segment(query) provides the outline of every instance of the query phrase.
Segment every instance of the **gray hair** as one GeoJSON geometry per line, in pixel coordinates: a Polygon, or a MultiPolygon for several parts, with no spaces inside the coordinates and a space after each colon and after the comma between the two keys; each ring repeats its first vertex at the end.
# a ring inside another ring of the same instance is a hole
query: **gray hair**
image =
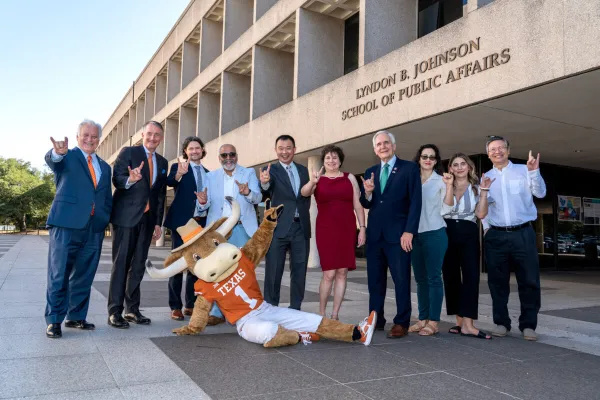
{"type": "Polygon", "coordinates": [[[102,128],[100,124],[95,122],[95,121],[89,119],[85,119],[78,125],[77,136],[79,136],[81,129],[85,126],[91,126],[96,128],[98,132],[98,138],[100,139],[102,135],[102,128]]]}
{"type": "Polygon", "coordinates": [[[380,130],[374,134],[373,139],[372,137],[373,146],[375,149],[375,144],[377,136],[378,136],[381,134],[385,134],[389,137],[392,144],[396,144],[395,138],[393,134],[390,132],[386,130],[380,130]]]}
{"type": "Polygon", "coordinates": [[[162,124],[156,121],[152,120],[145,122],[142,127],[142,130],[145,131],[146,127],[149,125],[153,125],[157,127],[164,133],[164,128],[162,124]]]}
{"type": "Polygon", "coordinates": [[[485,146],[486,150],[486,153],[490,153],[489,152],[488,148],[490,143],[494,141],[503,141],[506,148],[509,149],[510,147],[508,140],[501,136],[497,136],[491,135],[493,136],[488,136],[485,146]]]}

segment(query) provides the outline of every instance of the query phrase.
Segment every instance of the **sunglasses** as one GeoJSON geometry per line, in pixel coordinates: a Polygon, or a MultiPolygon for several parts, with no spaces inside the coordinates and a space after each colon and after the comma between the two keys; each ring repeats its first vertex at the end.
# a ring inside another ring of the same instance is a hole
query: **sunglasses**
{"type": "Polygon", "coordinates": [[[431,161],[432,161],[436,160],[436,156],[434,155],[421,155],[420,158],[425,161],[429,159],[431,161]]]}
{"type": "Polygon", "coordinates": [[[221,153],[220,156],[221,158],[225,159],[229,157],[230,158],[234,158],[238,155],[237,154],[236,152],[230,152],[228,153],[221,153]]]}

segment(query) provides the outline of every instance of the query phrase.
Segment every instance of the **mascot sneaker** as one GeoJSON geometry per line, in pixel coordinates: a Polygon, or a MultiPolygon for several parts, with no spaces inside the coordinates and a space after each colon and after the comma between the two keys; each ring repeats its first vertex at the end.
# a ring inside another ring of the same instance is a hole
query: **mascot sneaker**
{"type": "Polygon", "coordinates": [[[375,311],[372,311],[369,316],[362,321],[358,326],[358,329],[361,334],[360,340],[365,346],[369,346],[371,342],[372,338],[374,332],[377,319],[377,315],[375,311]]]}
{"type": "Polygon", "coordinates": [[[299,335],[301,340],[304,345],[312,344],[312,342],[316,342],[320,340],[320,336],[318,334],[309,332],[298,332],[299,335]]]}

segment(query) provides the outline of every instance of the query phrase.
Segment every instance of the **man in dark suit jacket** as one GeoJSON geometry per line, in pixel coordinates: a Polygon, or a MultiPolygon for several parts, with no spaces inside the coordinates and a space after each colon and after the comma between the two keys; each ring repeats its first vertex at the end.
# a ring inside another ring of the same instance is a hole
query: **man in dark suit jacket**
{"type": "Polygon", "coordinates": [[[374,153],[381,159],[381,163],[366,170],[360,201],[364,208],[369,209],[367,228],[367,266],[370,310],[374,310],[378,313],[377,329],[383,330],[385,325],[384,306],[387,284],[387,273],[388,265],[394,282],[397,312],[393,320],[394,324],[388,335],[389,338],[398,338],[407,335],[411,312],[411,296],[410,292],[411,272],[410,252],[412,248],[412,239],[418,230],[421,210],[422,192],[419,169],[415,163],[398,159],[395,155],[396,148],[394,135],[386,131],[378,131],[373,138],[374,153]]]}
{"type": "MultiPolygon", "coordinates": [[[[172,250],[184,244],[176,229],[186,224],[196,214],[197,202],[196,192],[200,192],[206,184],[208,170],[200,163],[206,154],[202,140],[194,136],[190,136],[183,141],[182,152],[183,161],[172,164],[167,180],[167,186],[174,188],[175,195],[167,213],[163,226],[170,228],[172,240],[172,250]]],[[[185,289],[185,307],[182,314],[183,305],[181,295],[183,280],[183,271],[169,278],[169,305],[171,309],[171,318],[175,320],[183,320],[185,315],[191,316],[195,300],[194,284],[198,278],[191,274],[187,274],[185,289]]],[[[197,221],[203,228],[206,224],[206,210],[202,215],[198,212],[197,221]]]]}
{"type": "Polygon", "coordinates": [[[61,324],[66,316],[65,327],[93,330],[94,325],[86,321],[92,283],[99,263],[104,235],[110,217],[112,205],[112,194],[110,182],[111,171],[110,166],[96,155],[95,151],[98,146],[101,133],[101,126],[91,120],[84,120],[79,126],[77,136],[78,147],[68,150],[68,139],[56,142],[52,137],[53,148],[45,155],[45,161],[55,175],[56,193],[47,221],[50,231],[48,266],[47,301],[45,316],[48,326],[46,335],[51,338],[58,338],[62,337],[61,324]]]}
{"type": "Polygon", "coordinates": [[[139,324],[150,324],[150,319],[142,315],[139,310],[140,298],[140,285],[144,274],[146,261],[151,241],[160,238],[164,210],[168,162],[165,158],[156,153],[156,149],[163,140],[164,132],[162,125],[154,120],[144,123],[142,135],[143,139],[142,146],[125,147],[120,152],[114,165],[113,184],[115,186],[114,201],[111,220],[113,227],[113,241],[112,252],[113,266],[111,274],[108,303],[108,324],[116,328],[129,328],[129,322],[139,324]],[[124,301],[126,308],[125,320],[122,315],[124,301]]]}
{"type": "Polygon", "coordinates": [[[276,139],[275,148],[279,162],[272,164],[262,170],[260,178],[262,191],[264,198],[270,198],[273,207],[284,204],[283,214],[279,217],[277,226],[274,233],[272,242],[265,259],[266,263],[264,287],[264,298],[269,303],[278,306],[280,298],[280,288],[287,251],[290,251],[290,308],[300,310],[304,295],[311,230],[309,211],[310,205],[310,198],[301,196],[300,189],[310,180],[307,168],[292,161],[296,150],[294,138],[288,135],[281,135],[276,139]]]}

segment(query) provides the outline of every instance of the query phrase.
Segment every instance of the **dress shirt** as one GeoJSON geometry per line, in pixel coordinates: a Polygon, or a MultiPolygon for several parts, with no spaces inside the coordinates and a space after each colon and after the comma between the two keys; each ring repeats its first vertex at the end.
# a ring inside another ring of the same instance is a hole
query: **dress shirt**
{"type": "MultiPolygon", "coordinates": [[[[388,168],[389,173],[388,178],[388,182],[391,177],[392,171],[397,159],[396,155],[392,155],[394,156],[389,160],[387,162],[381,161],[381,167],[380,178],[386,163],[390,166],[388,168]]],[[[368,200],[366,201],[371,201],[372,197],[372,192],[368,197],[364,197],[368,200]]],[[[369,179],[372,177],[368,176],[370,177],[366,177],[364,178],[369,179]]],[[[387,187],[387,182],[386,185],[387,187]]]]}
{"type": "MultiPolygon", "coordinates": [[[[190,161],[188,168],[188,173],[191,168],[194,176],[194,181],[197,182],[197,168],[194,167],[199,166],[200,173],[202,178],[202,187],[197,189],[198,192],[202,191],[207,184],[207,178],[208,180],[207,174],[203,167],[201,163],[197,163],[190,161]]],[[[196,205],[193,217],[205,217],[207,214],[206,210],[199,210],[199,204],[196,199],[196,205]]]]}
{"type": "Polygon", "coordinates": [[[546,194],[546,186],[539,170],[529,171],[526,164],[514,164],[509,161],[508,165],[501,170],[494,168],[484,174],[491,179],[496,179],[490,188],[488,196],[488,213],[484,221],[484,227],[488,229],[489,225],[503,227],[520,225],[537,219],[537,209],[534,204],[533,197],[543,198],[546,194]]]}
{"type": "Polygon", "coordinates": [[[422,206],[418,231],[420,233],[437,230],[446,227],[446,223],[443,216],[453,208],[443,202],[446,191],[446,186],[440,175],[433,171],[430,177],[422,185],[422,206]]]}
{"type": "MultiPolygon", "coordinates": [[[[155,182],[157,178],[157,167],[156,152],[155,150],[152,154],[153,172],[153,179],[151,185],[152,186],[155,182]]],[[[128,178],[124,189],[128,189],[132,186],[138,182],[131,183],[129,182],[129,178],[128,178]]],[[[146,158],[145,163],[148,164],[147,158],[149,157],[150,152],[145,146],[141,146],[144,148],[146,154],[146,158]]],[[[134,167],[137,168],[137,166],[134,167]]]]}
{"type": "MultiPolygon", "coordinates": [[[[223,190],[224,198],[228,196],[235,198],[237,192],[238,194],[240,189],[236,190],[237,186],[235,182],[235,170],[233,170],[230,177],[224,170],[223,179],[224,179],[223,186],[223,190]]],[[[232,212],[231,206],[227,200],[223,199],[223,210],[222,217],[229,217],[232,212]]]]}
{"type": "MultiPolygon", "coordinates": [[[[481,196],[475,194],[472,189],[472,185],[469,185],[460,200],[457,203],[456,196],[453,197],[454,206],[443,215],[445,219],[462,220],[471,221],[469,222],[477,223],[477,218],[475,215],[475,210],[481,196]]],[[[479,187],[476,185],[477,192],[479,193],[479,187]]]]}
{"type": "MultiPolygon", "coordinates": [[[[83,155],[87,165],[87,159],[90,154],[92,157],[92,164],[96,176],[96,180],[99,184],[102,173],[100,165],[96,153],[89,154],[78,148],[83,155]]],[[[51,154],[51,158],[53,162],[58,163],[56,162],[61,162],[64,156],[56,153],[54,149],[53,149],[51,154]]]]}

